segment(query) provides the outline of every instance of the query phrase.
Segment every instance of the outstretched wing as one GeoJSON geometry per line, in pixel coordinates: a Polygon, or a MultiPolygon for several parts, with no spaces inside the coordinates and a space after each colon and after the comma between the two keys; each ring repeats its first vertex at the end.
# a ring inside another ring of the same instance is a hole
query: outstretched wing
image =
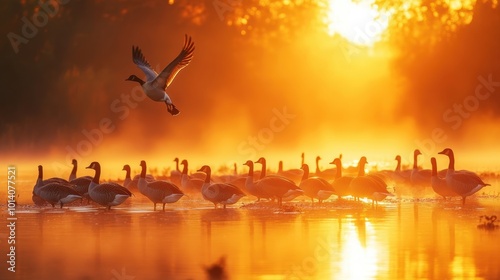
{"type": "Polygon", "coordinates": [[[154,86],[160,87],[164,89],[170,85],[179,71],[188,65],[191,61],[193,57],[194,49],[195,49],[194,44],[190,36],[185,35],[185,40],[183,48],[177,57],[165,67],[163,71],[158,75],[154,81],[154,86]]]}
{"type": "Polygon", "coordinates": [[[145,73],[147,81],[151,81],[155,79],[158,75],[151,67],[148,61],[147,61],[139,48],[140,47],[134,47],[133,45],[132,50],[132,54],[133,62],[145,73]]]}

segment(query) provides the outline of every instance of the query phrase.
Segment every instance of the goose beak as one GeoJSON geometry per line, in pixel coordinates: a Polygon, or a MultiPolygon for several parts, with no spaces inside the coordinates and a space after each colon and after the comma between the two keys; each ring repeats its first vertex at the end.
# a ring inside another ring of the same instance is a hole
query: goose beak
{"type": "Polygon", "coordinates": [[[443,154],[444,155],[445,154],[445,150],[442,151],[437,154],[443,154]]]}

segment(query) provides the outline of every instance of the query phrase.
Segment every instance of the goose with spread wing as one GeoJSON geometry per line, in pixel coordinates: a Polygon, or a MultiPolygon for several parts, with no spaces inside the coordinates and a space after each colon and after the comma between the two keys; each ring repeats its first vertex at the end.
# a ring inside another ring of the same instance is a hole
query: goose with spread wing
{"type": "Polygon", "coordinates": [[[142,53],[139,47],[133,46],[132,51],[133,62],[143,71],[146,76],[146,82],[134,75],[132,75],[125,80],[130,81],[134,81],[139,83],[148,97],[154,101],[161,102],[165,102],[168,112],[175,116],[179,114],[180,112],[174,105],[166,90],[179,72],[190,63],[193,57],[194,49],[194,43],[190,36],[185,35],[184,45],[178,56],[164,68],[162,72],[158,74],[151,66],[142,53]]]}

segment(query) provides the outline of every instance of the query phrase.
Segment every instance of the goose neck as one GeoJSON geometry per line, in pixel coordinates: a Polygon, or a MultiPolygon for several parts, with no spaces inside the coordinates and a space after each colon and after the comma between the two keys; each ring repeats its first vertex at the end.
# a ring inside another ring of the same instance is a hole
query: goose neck
{"type": "Polygon", "coordinates": [[[335,162],[336,168],[336,178],[338,178],[342,177],[342,167],[340,159],[339,160],[335,162]]]}
{"type": "Polygon", "coordinates": [[[308,179],[309,175],[309,167],[305,164],[302,165],[303,174],[301,180],[302,181],[304,181],[308,179]]]}
{"type": "Polygon", "coordinates": [[[205,171],[206,175],[205,180],[205,184],[210,184],[211,176],[211,170],[210,168],[206,168],[205,171]]]}

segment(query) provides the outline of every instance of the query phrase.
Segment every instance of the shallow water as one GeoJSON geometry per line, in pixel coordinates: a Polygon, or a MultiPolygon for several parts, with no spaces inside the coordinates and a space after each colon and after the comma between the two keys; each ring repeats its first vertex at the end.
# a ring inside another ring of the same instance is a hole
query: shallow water
{"type": "MultiPolygon", "coordinates": [[[[307,199],[288,203],[284,211],[268,203],[254,203],[248,198],[228,209],[215,209],[208,203],[191,198],[183,198],[177,204],[167,205],[167,210],[153,212],[152,204],[138,193],[124,204],[109,211],[99,207],[75,203],[62,209],[40,208],[31,205],[24,194],[20,199],[16,214],[16,273],[9,272],[4,262],[0,275],[2,279],[207,279],[206,268],[224,258],[226,272],[230,279],[483,279],[500,279],[500,268],[498,260],[500,253],[500,229],[490,230],[478,228],[480,215],[498,215],[500,211],[500,198],[488,195],[471,198],[463,208],[459,199],[446,202],[435,199],[424,199],[418,202],[408,199],[392,199],[373,207],[369,204],[332,200],[320,205],[311,206],[307,199]]],[[[8,234],[2,225],[2,256],[6,260],[7,246],[3,241],[8,234]]],[[[2,211],[2,220],[7,224],[7,211],[2,211]]]]}

